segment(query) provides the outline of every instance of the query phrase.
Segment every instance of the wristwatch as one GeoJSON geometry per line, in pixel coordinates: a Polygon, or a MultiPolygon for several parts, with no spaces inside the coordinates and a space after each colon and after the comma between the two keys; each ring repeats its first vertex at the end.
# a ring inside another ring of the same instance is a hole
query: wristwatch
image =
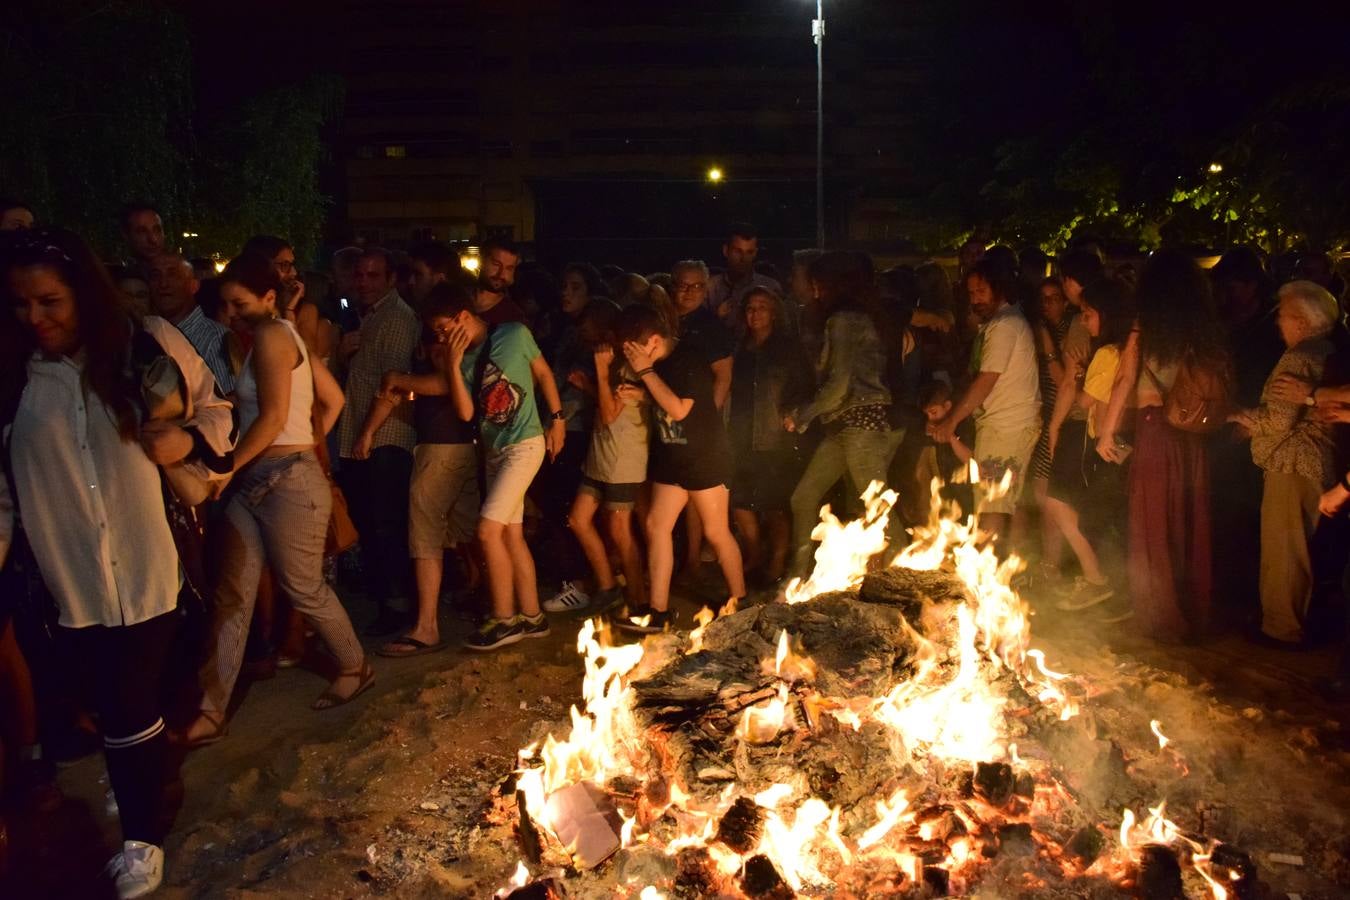
{"type": "Polygon", "coordinates": [[[559,409],[560,410],[555,411],[550,414],[550,419],[558,421],[565,421],[565,414],[563,410],[559,409]]]}

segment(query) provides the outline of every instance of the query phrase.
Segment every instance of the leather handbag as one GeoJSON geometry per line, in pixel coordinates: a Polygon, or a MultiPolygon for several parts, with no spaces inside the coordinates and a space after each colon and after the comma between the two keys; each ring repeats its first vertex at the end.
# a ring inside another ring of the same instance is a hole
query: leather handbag
{"type": "Polygon", "coordinates": [[[359,533],[352,519],[344,493],[333,479],[326,441],[316,402],[312,408],[312,423],[314,438],[314,452],[329,484],[332,497],[332,507],[325,540],[324,555],[329,558],[337,556],[349,550],[359,542],[359,533]]]}

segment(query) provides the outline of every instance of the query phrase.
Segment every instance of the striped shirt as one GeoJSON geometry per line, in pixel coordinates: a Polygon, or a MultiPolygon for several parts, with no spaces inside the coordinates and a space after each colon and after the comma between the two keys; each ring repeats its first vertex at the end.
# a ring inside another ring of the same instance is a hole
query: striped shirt
{"type": "Polygon", "coordinates": [[[176,326],[206,363],[223,395],[233,393],[235,377],[231,367],[227,343],[229,328],[206,317],[199,306],[195,306],[176,326]]]}
{"type": "MultiPolygon", "coordinates": [[[[359,348],[350,360],[345,388],[345,403],[338,425],[339,451],[342,458],[352,458],[353,446],[366,420],[385,373],[390,371],[407,372],[411,370],[412,357],[421,332],[421,324],[417,316],[395,291],[391,290],[361,319],[359,348]]],[[[411,451],[417,441],[412,422],[412,404],[400,403],[374,435],[371,449],[393,445],[411,451]]]]}

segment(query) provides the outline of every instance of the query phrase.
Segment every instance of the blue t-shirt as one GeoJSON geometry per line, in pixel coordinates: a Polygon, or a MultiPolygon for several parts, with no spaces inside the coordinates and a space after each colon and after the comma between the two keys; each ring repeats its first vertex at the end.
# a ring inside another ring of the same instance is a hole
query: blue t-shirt
{"type": "Polygon", "coordinates": [[[507,322],[491,328],[489,357],[483,372],[481,385],[474,384],[479,354],[483,351],[484,343],[467,350],[461,364],[461,372],[475,402],[480,423],[483,446],[488,449],[498,450],[543,434],[534,394],[531,362],[541,354],[528,328],[518,322],[507,322]]]}

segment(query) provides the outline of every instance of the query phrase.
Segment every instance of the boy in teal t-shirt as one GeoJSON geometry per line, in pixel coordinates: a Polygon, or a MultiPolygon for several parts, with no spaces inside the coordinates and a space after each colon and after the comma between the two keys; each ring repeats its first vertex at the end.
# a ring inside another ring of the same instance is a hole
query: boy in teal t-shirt
{"type": "Polygon", "coordinates": [[[452,320],[443,358],[437,362],[457,411],[465,421],[477,421],[486,471],[486,486],[477,532],[483,550],[492,602],[492,616],[464,642],[469,650],[489,650],[527,638],[547,636],[550,628],[539,604],[534,561],[523,532],[524,496],[548,452],[556,457],[565,436],[557,385],[528,328],[512,321],[491,327],[471,310],[466,298],[452,320]],[[550,410],[548,429],[543,426],[535,398],[536,386],[550,410]]]}

